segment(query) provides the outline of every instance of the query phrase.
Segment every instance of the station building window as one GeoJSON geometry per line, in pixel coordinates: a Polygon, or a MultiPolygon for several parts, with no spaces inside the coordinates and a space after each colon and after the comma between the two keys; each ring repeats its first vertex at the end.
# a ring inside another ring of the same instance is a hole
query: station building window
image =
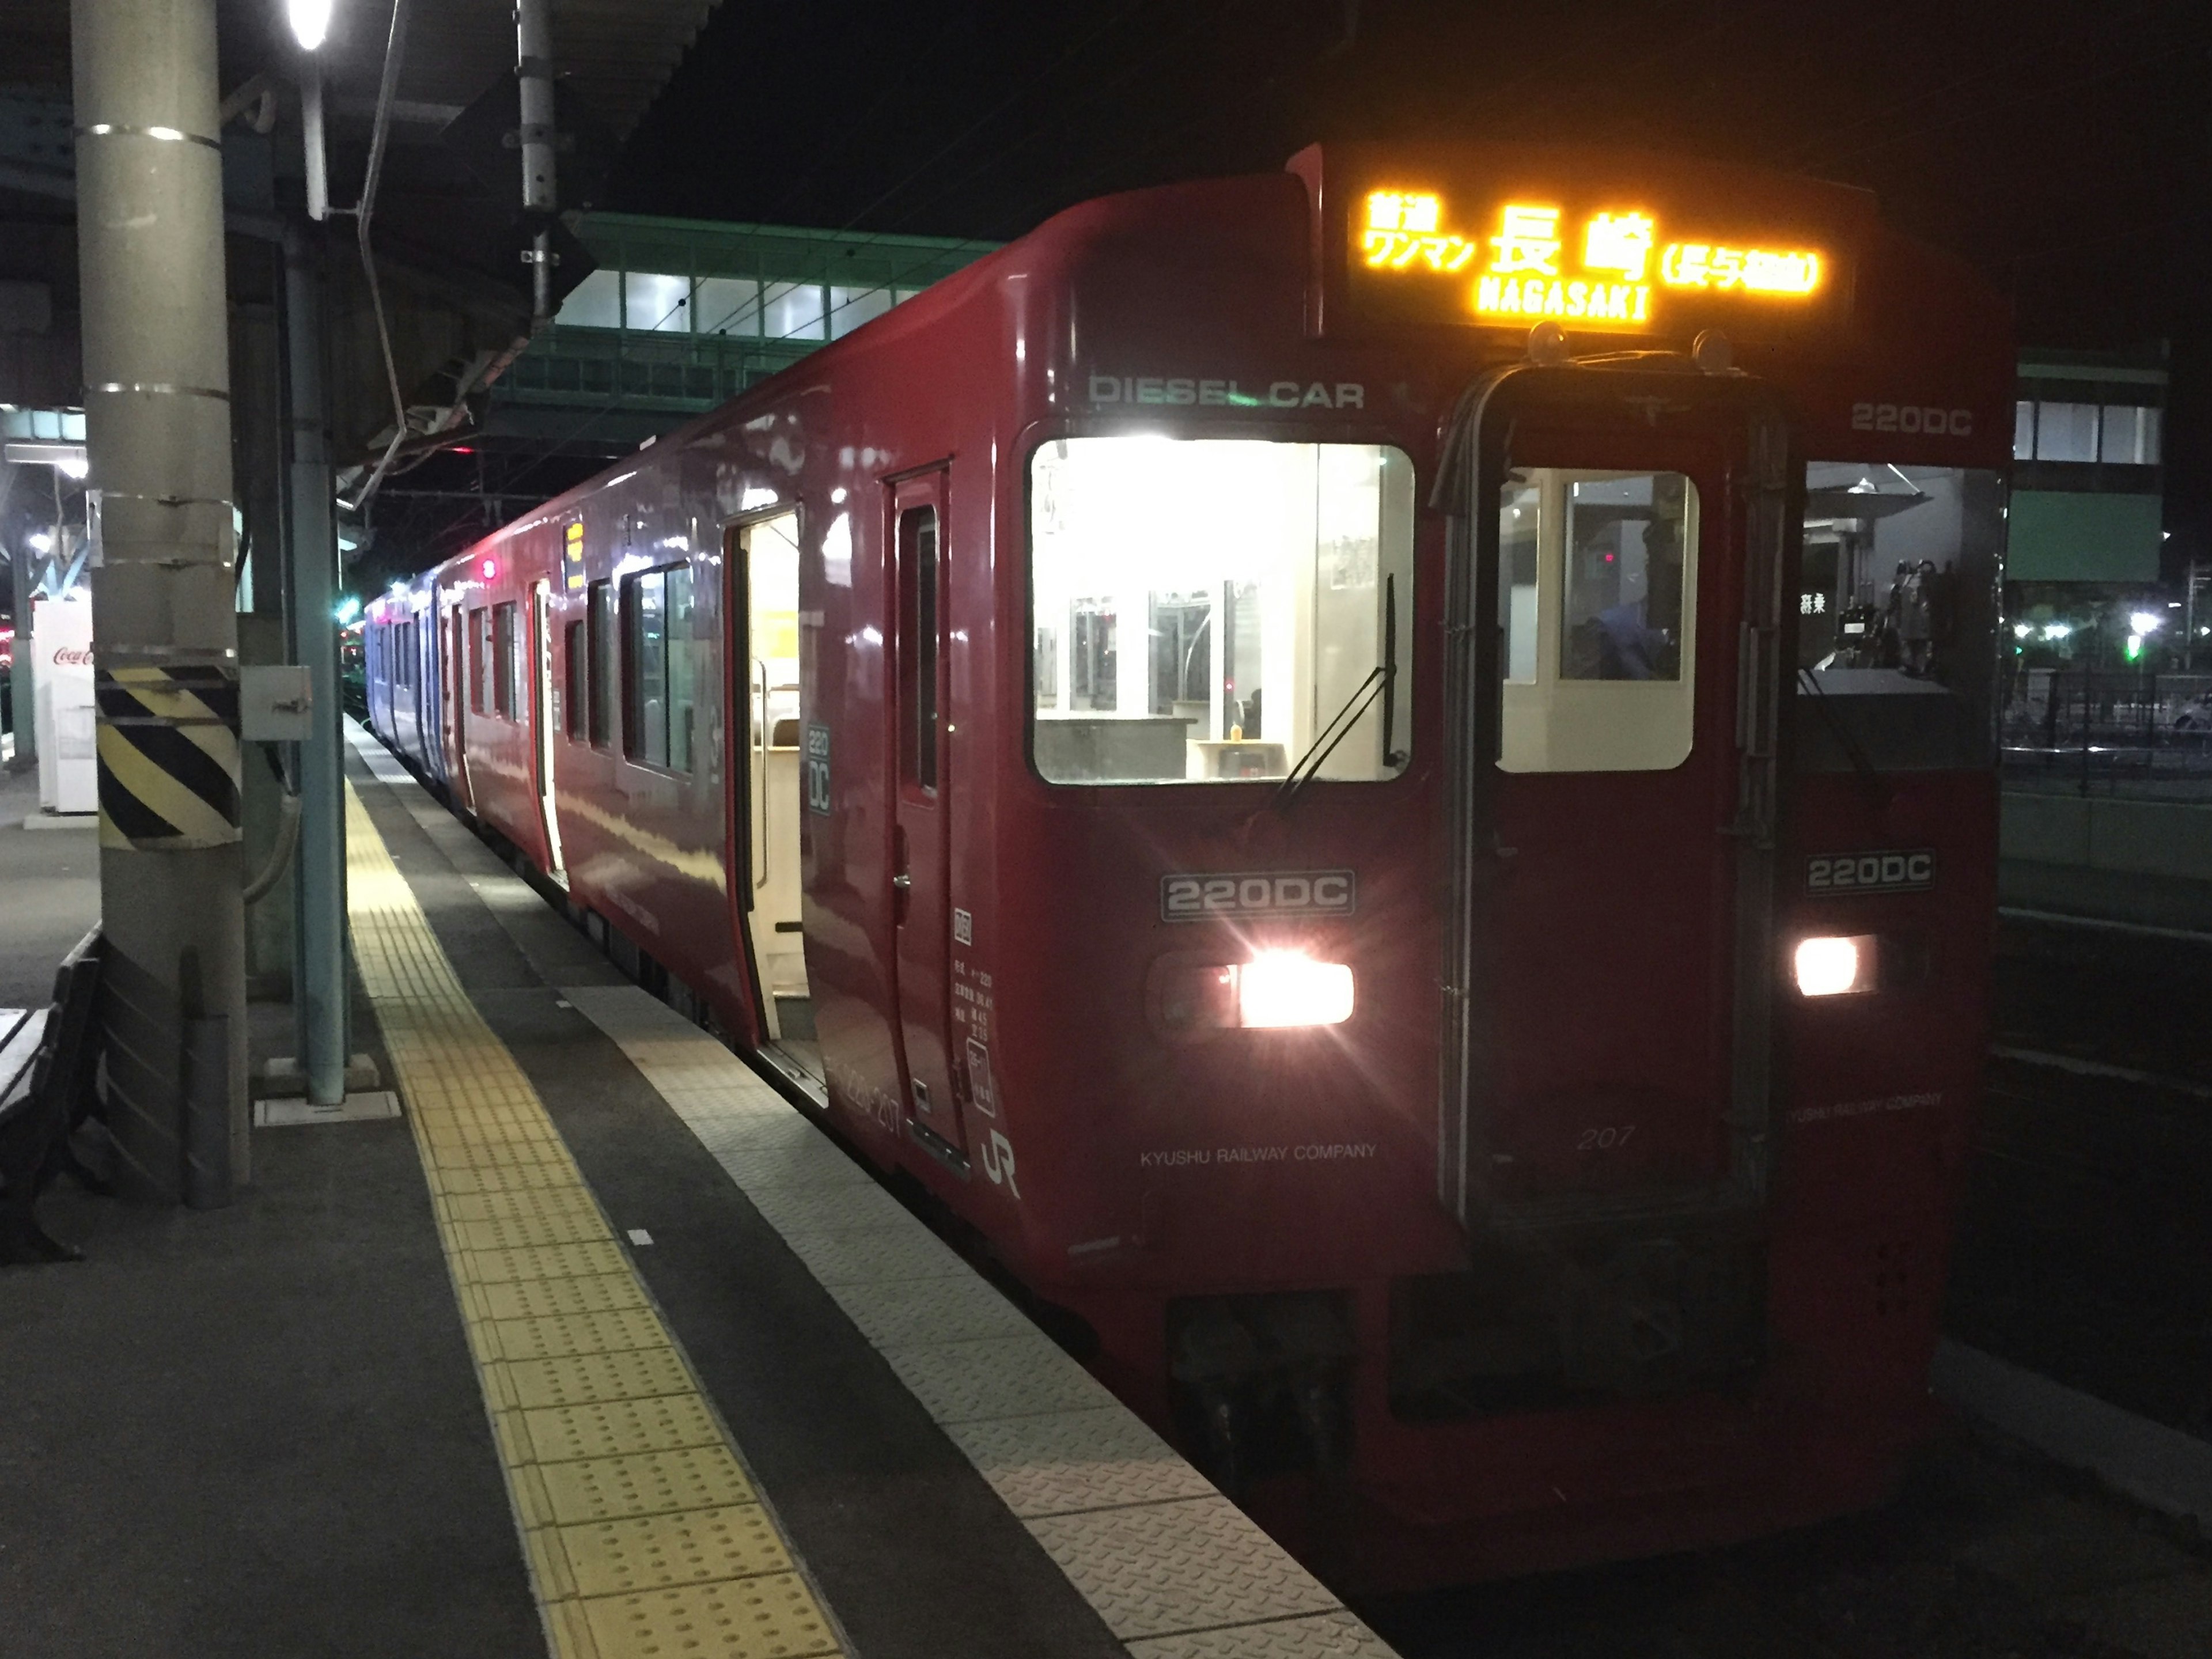
{"type": "Polygon", "coordinates": [[[692,308],[696,314],[694,327],[698,332],[748,337],[757,337],[761,331],[760,283],[749,278],[704,277],[696,283],[692,308]]]}
{"type": "Polygon", "coordinates": [[[2044,461],[2088,463],[2098,459],[2098,406],[2093,403],[2043,402],[2038,405],[2036,459],[2044,461]]]}
{"type": "Polygon", "coordinates": [[[1136,434],[1054,440],[1036,450],[1030,465],[1031,745],[1039,775],[1056,783],[1210,783],[1281,777],[1314,755],[1319,780],[1375,781],[1397,775],[1408,759],[1413,661],[1413,470],[1404,453],[1382,445],[1171,438],[1136,434]]]}
{"type": "Polygon", "coordinates": [[[816,284],[773,282],[764,284],[763,297],[763,335],[769,340],[820,340],[826,337],[824,325],[824,290],[816,284]]]}
{"type": "Polygon", "coordinates": [[[2154,405],[2025,399],[2016,401],[2014,455],[2015,460],[2154,466],[2161,465],[2162,409],[2154,405]]]}
{"type": "Polygon", "coordinates": [[[678,565],[629,577],[624,583],[626,705],[625,753],[639,763],[678,772],[690,772],[694,766],[696,700],[699,646],[694,635],[694,581],[689,565],[678,565]]]}
{"type": "Polygon", "coordinates": [[[861,288],[832,285],[829,289],[829,327],[831,338],[842,337],[868,321],[887,313],[895,301],[893,291],[887,288],[861,288]]]}
{"type": "Polygon", "coordinates": [[[682,276],[625,270],[623,276],[624,325],[632,331],[690,331],[690,280],[682,276]]]}
{"type": "Polygon", "coordinates": [[[622,273],[617,270],[603,268],[591,272],[563,299],[556,319],[560,325],[614,329],[622,326],[622,273]]]}

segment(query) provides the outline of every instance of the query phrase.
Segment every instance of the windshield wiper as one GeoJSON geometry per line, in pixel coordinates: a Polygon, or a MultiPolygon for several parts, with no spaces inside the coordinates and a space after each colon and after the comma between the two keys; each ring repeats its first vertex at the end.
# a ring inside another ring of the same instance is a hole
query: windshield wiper
{"type": "Polygon", "coordinates": [[[1857,738],[1843,719],[1828,704],[1828,695],[1814,668],[1801,665],[1797,672],[1802,682],[1813,691],[1814,706],[1848,758],[1871,807],[1878,811],[1887,805],[1890,796],[1889,785],[1875,766],[1857,738]]]}
{"type": "Polygon", "coordinates": [[[1395,699],[1393,695],[1397,672],[1397,630],[1395,597],[1395,574],[1386,575],[1383,659],[1358,685],[1289,770],[1269,805],[1273,810],[1285,813],[1334,750],[1379,696],[1383,699],[1382,744],[1383,764],[1389,769],[1402,765],[1405,757],[1393,750],[1395,699]]]}

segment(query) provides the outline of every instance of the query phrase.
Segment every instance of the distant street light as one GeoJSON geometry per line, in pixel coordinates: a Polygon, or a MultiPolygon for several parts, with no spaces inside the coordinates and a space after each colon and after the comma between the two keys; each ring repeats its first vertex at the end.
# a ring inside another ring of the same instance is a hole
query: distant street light
{"type": "Polygon", "coordinates": [[[2162,626],[2164,618],[2154,613],[2142,611],[2132,612],[2130,619],[2132,629],[2136,635],[2148,635],[2162,626]]]}
{"type": "Polygon", "coordinates": [[[312,52],[319,47],[326,37],[332,14],[332,0],[286,0],[287,16],[295,36],[302,50],[312,52]]]}

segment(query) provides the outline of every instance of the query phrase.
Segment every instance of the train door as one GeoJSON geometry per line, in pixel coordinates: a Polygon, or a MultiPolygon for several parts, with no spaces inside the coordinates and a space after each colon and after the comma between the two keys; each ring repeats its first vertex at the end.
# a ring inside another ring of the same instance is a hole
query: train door
{"type": "Polygon", "coordinates": [[[556,805],[555,734],[560,720],[555,700],[550,583],[540,580],[532,586],[532,687],[530,714],[534,736],[533,750],[537,793],[548,854],[547,873],[565,886],[567,883],[556,805]]]}
{"type": "Polygon", "coordinates": [[[1780,568],[1786,549],[1786,430],[1741,380],[1565,368],[1504,383],[1476,419],[1485,426],[1471,512],[1497,557],[1474,562],[1474,636],[1491,641],[1490,658],[1462,679],[1461,860],[1462,964],[1477,1029],[1462,1032],[1463,1211],[1528,1218],[1747,1211],[1763,1201],[1772,830],[1772,732],[1780,568]]]}
{"type": "Polygon", "coordinates": [[[901,1054],[910,1121],[927,1144],[958,1154],[964,1150],[964,1133],[951,1086],[948,1048],[952,915],[949,897],[949,810],[955,775],[947,744],[944,605],[945,473],[939,470],[893,486],[890,535],[894,741],[890,744],[893,850],[890,878],[896,937],[896,966],[901,1054]]]}
{"type": "Polygon", "coordinates": [[[800,870],[801,766],[798,620],[799,568],[798,516],[788,511],[729,527],[725,533],[731,706],[726,728],[735,734],[730,769],[731,887],[734,919],[750,956],[765,1036],[817,1079],[822,1073],[804,951],[800,870]]]}

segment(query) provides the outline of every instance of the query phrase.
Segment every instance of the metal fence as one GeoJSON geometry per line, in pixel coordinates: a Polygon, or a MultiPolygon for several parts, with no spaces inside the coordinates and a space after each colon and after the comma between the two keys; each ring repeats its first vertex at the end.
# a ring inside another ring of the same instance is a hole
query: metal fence
{"type": "Polygon", "coordinates": [[[2014,672],[2005,686],[1999,721],[2002,771],[2008,787],[2067,788],[2212,799],[2212,674],[2035,667],[2014,672]]]}

